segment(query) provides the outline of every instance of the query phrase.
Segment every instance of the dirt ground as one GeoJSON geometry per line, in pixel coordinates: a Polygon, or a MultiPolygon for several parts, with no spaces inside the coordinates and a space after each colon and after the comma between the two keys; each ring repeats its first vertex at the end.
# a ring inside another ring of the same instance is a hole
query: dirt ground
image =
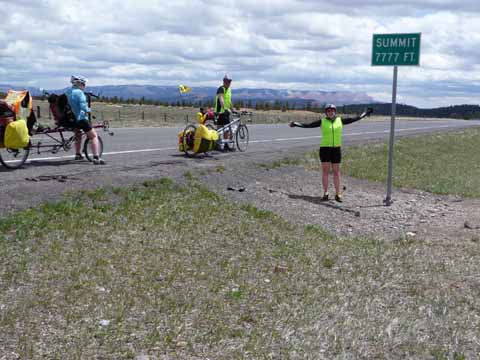
{"type": "MultiPolygon", "coordinates": [[[[266,166],[237,165],[227,166],[223,172],[202,172],[198,179],[214,191],[222,194],[233,201],[252,204],[261,209],[270,210],[293,223],[318,225],[335,235],[342,236],[371,237],[391,241],[410,237],[427,240],[438,240],[443,239],[480,241],[480,199],[465,199],[454,196],[442,196],[411,189],[400,189],[394,188],[392,194],[393,204],[385,207],[384,200],[386,196],[386,184],[374,183],[347,177],[342,177],[342,182],[345,187],[343,203],[338,203],[334,200],[322,201],[321,175],[320,171],[307,169],[303,166],[285,166],[273,168],[266,166]]],[[[329,194],[334,194],[333,183],[329,194]]]]}

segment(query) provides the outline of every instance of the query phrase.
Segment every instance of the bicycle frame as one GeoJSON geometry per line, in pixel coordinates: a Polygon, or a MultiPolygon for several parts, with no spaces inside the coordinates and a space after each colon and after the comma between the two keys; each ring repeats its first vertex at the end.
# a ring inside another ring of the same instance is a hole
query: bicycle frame
{"type": "MultiPolygon", "coordinates": [[[[55,154],[61,149],[65,151],[69,151],[74,143],[77,136],[79,136],[80,143],[87,135],[81,130],[70,129],[59,127],[60,128],[47,129],[33,134],[30,149],[36,149],[37,154],[48,152],[55,154]],[[51,140],[53,142],[48,144],[44,144],[40,141],[34,143],[33,139],[35,135],[44,135],[48,138],[47,141],[51,140]],[[65,136],[65,132],[74,132],[70,137],[65,136]],[[56,133],[60,136],[55,136],[56,133]],[[49,149],[47,150],[40,150],[42,149],[49,149]]],[[[105,131],[112,136],[113,132],[109,131],[109,125],[107,121],[102,124],[97,124],[91,127],[96,129],[101,128],[105,131]]]]}
{"type": "Polygon", "coordinates": [[[219,136],[219,140],[221,140],[221,135],[228,131],[234,134],[236,132],[231,130],[234,128],[234,130],[238,129],[238,127],[241,123],[241,118],[239,117],[237,118],[228,124],[216,130],[218,132],[219,136]]]}
{"type": "MultiPolygon", "coordinates": [[[[242,120],[242,116],[249,116],[250,121],[251,123],[251,113],[245,114],[238,113],[233,111],[232,115],[234,116],[232,121],[221,128],[217,129],[216,129],[219,134],[219,135],[228,130],[232,130],[231,129],[236,123],[236,125],[237,130],[239,126],[243,124],[242,120]]],[[[214,122],[216,125],[217,120],[216,118],[214,122]]],[[[235,133],[235,132],[236,131],[232,132],[235,133]]]]}
{"type": "MultiPolygon", "coordinates": [[[[222,147],[228,145],[228,146],[232,145],[242,152],[246,151],[248,144],[249,138],[247,125],[242,122],[242,114],[234,112],[233,114],[232,121],[224,126],[216,130],[219,135],[218,144],[222,147]],[[227,132],[228,132],[228,136],[225,136],[227,132]]],[[[250,114],[244,114],[247,115],[252,115],[250,114]]]]}
{"type": "MultiPolygon", "coordinates": [[[[62,127],[50,128],[46,128],[40,127],[30,135],[30,142],[26,147],[19,149],[0,148],[0,163],[8,169],[16,169],[20,167],[26,162],[31,150],[37,149],[37,154],[48,152],[55,154],[61,149],[67,151],[71,149],[72,145],[78,137],[80,144],[83,140],[83,152],[87,161],[93,161],[95,155],[101,156],[103,152],[103,139],[98,134],[98,146],[95,153],[93,153],[93,148],[91,139],[86,135],[84,131],[62,127]],[[37,139],[39,135],[43,135],[49,143],[42,143],[43,139],[37,139]],[[64,132],[73,132],[73,136],[67,137],[64,132]]],[[[103,123],[91,126],[96,129],[101,128],[111,136],[114,136],[113,132],[109,130],[109,121],[103,121],[103,123]]],[[[91,103],[91,97],[99,97],[91,93],[86,93],[89,107],[91,103]]],[[[89,114],[89,121],[94,117],[89,114]]],[[[44,92],[44,95],[49,95],[48,92],[44,92]]]]}
{"type": "Polygon", "coordinates": [[[44,135],[54,143],[44,144],[40,141],[37,142],[31,141],[31,149],[36,149],[37,154],[48,152],[55,154],[61,149],[68,151],[71,147],[76,137],[75,133],[68,138],[63,134],[69,130],[61,128],[51,129],[36,133],[35,135],[44,135]],[[53,134],[59,134],[59,138],[56,136],[53,134]],[[49,149],[43,151],[40,149],[49,149]]]}

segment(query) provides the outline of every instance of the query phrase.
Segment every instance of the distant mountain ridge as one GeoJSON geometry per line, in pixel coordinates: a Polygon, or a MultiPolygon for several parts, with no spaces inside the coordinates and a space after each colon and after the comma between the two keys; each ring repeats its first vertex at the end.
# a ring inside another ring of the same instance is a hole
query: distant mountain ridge
{"type": "MultiPolygon", "coordinates": [[[[372,103],[376,102],[372,97],[365,93],[342,91],[298,90],[275,89],[261,88],[257,89],[243,88],[232,88],[234,100],[254,101],[287,101],[290,103],[297,103],[314,102],[319,104],[330,103],[334,103],[338,105],[349,104],[372,103]]],[[[181,94],[177,86],[137,85],[105,85],[88,87],[87,90],[108,98],[137,99],[141,98],[166,102],[174,102],[184,100],[188,102],[204,101],[213,99],[216,93],[217,87],[192,87],[192,92],[181,94]]],[[[27,87],[33,96],[42,96],[41,88],[27,87]]],[[[26,88],[16,87],[0,84],[0,92],[5,92],[9,89],[24,89],[26,88]]],[[[66,89],[52,89],[47,91],[55,93],[65,92],[66,89]]]]}
{"type": "MultiPolygon", "coordinates": [[[[423,109],[417,108],[413,106],[401,104],[396,104],[396,114],[400,116],[418,117],[427,118],[443,118],[466,119],[464,120],[473,119],[480,119],[480,105],[467,104],[442,107],[437,108],[423,109]]],[[[375,115],[380,115],[391,116],[391,103],[379,103],[373,104],[370,103],[366,104],[354,104],[346,105],[341,108],[341,112],[360,113],[367,107],[372,107],[375,115]]]]}
{"type": "MultiPolygon", "coordinates": [[[[278,102],[283,103],[287,102],[290,108],[294,107],[301,108],[307,104],[314,104],[321,105],[327,103],[333,103],[340,107],[341,113],[360,113],[365,107],[370,106],[374,108],[374,113],[378,115],[391,115],[391,104],[378,102],[365,93],[343,92],[331,92],[315,90],[292,90],[260,88],[262,89],[233,88],[233,94],[234,100],[251,101],[253,105],[258,102],[278,102]]],[[[200,101],[204,102],[211,100],[215,97],[217,87],[192,87],[191,93],[180,94],[178,86],[134,85],[106,85],[102,86],[88,87],[87,90],[106,98],[121,100],[136,99],[136,100],[145,99],[171,103],[184,102],[190,105],[200,101]]],[[[480,105],[459,105],[426,109],[421,109],[413,106],[402,104],[397,104],[396,112],[398,116],[471,119],[480,119],[480,105]]],[[[42,96],[41,88],[31,87],[24,88],[0,84],[0,92],[6,93],[10,89],[27,89],[35,96],[42,96]]],[[[46,90],[52,93],[63,93],[67,88],[62,89],[46,90]]]]}

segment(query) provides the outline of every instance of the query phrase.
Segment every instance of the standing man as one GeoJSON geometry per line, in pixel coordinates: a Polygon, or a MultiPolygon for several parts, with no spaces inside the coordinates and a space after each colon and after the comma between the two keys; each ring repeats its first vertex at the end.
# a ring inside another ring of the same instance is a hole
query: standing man
{"type": "Polygon", "coordinates": [[[88,117],[90,110],[87,104],[86,96],[84,92],[86,85],[86,79],[81,76],[71,76],[71,81],[72,87],[65,93],[67,97],[70,106],[75,117],[76,122],[75,126],[76,130],[75,149],[76,151],[75,160],[79,160],[83,159],[81,152],[81,129],[85,132],[92,144],[93,160],[93,164],[97,165],[101,165],[105,164],[105,161],[99,157],[98,149],[99,149],[97,133],[94,128],[91,127],[88,117]]]}
{"type": "Polygon", "coordinates": [[[370,107],[358,117],[350,118],[342,118],[336,114],[336,105],[330,104],[325,106],[325,117],[311,123],[307,124],[296,122],[290,122],[288,126],[293,127],[314,128],[321,126],[322,134],[319,154],[322,166],[322,175],[323,195],[322,200],[325,201],[329,199],[328,189],[329,175],[330,168],[334,169],[333,170],[334,186],[336,191],[335,200],[342,203],[342,195],[340,191],[340,169],[341,157],[342,133],[343,125],[350,124],[370,115],[374,110],[370,107]]]}
{"type": "MultiPolygon", "coordinates": [[[[232,81],[231,77],[226,73],[223,79],[223,85],[218,88],[216,94],[215,105],[214,109],[215,113],[219,113],[217,121],[217,128],[221,128],[230,123],[230,114],[233,110],[232,98],[231,94],[231,90],[230,86],[232,81]]],[[[230,139],[230,131],[224,131],[224,139],[230,139]]]]}

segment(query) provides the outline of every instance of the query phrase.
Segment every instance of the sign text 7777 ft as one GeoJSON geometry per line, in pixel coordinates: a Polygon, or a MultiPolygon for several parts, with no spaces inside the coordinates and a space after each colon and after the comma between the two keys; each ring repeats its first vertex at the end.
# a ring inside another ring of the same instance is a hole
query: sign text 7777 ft
{"type": "Polygon", "coordinates": [[[419,65],[420,57],[420,47],[421,33],[415,33],[411,34],[373,34],[372,61],[372,66],[419,65]]]}

